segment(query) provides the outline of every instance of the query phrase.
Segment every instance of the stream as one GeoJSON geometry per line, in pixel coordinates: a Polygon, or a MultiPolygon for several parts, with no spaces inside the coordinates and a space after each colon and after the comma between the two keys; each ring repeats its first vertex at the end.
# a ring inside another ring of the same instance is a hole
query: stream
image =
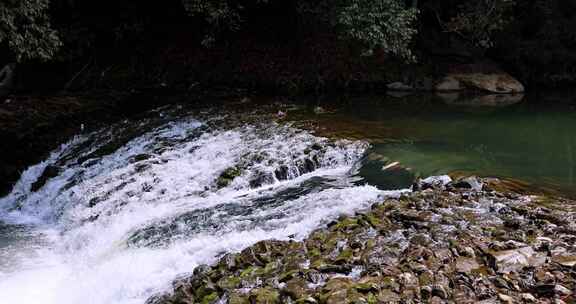
{"type": "Polygon", "coordinates": [[[570,194],[576,183],[576,138],[574,131],[576,112],[570,108],[552,109],[521,105],[498,108],[474,108],[425,102],[415,105],[407,99],[384,103],[380,98],[367,98],[325,107],[276,103],[266,115],[211,111],[190,111],[174,106],[151,111],[145,118],[123,121],[103,129],[78,135],[54,151],[46,160],[27,169],[9,195],[0,199],[0,298],[2,303],[144,303],[150,296],[170,290],[172,282],[202,264],[212,263],[227,252],[237,252],[263,239],[302,239],[315,229],[341,216],[368,208],[374,203],[408,190],[415,178],[456,172],[516,178],[570,194]],[[275,114],[276,108],[280,108],[282,116],[275,114]]]}

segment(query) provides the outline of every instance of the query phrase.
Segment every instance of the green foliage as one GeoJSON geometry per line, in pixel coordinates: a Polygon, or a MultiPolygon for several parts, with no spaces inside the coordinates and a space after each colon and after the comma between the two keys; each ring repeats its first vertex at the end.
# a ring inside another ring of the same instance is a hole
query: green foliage
{"type": "MultiPolygon", "coordinates": [[[[338,29],[343,38],[350,39],[361,43],[367,53],[371,53],[374,49],[378,48],[407,60],[414,60],[410,47],[411,40],[417,32],[414,26],[418,12],[416,8],[406,8],[402,0],[323,0],[319,1],[305,0],[298,0],[296,4],[298,12],[304,16],[325,22],[338,29]]],[[[216,34],[224,30],[238,30],[242,21],[242,12],[243,8],[237,1],[225,0],[182,0],[185,8],[192,16],[202,16],[212,28],[203,43],[210,46],[215,40],[216,34]]],[[[268,0],[253,0],[257,4],[267,4],[268,0]]]]}
{"type": "Polygon", "coordinates": [[[336,23],[342,30],[343,36],[361,42],[369,53],[376,48],[380,48],[387,52],[400,57],[408,61],[415,60],[409,45],[417,31],[413,26],[417,19],[418,13],[417,9],[413,8],[406,8],[404,4],[397,0],[348,0],[342,1],[336,14],[336,23]]]}
{"type": "Polygon", "coordinates": [[[55,30],[51,26],[48,14],[49,0],[4,0],[0,2],[0,43],[7,45],[17,61],[33,59],[47,60],[52,58],[61,45],[59,38],[55,30]]]}
{"type": "Polygon", "coordinates": [[[466,40],[483,49],[487,49],[494,46],[493,37],[495,33],[503,31],[512,20],[513,9],[516,4],[514,0],[481,0],[479,1],[468,1],[458,6],[458,13],[450,21],[445,24],[447,30],[458,34],[466,40]]]}
{"type": "Polygon", "coordinates": [[[242,10],[242,7],[234,1],[220,0],[182,0],[185,10],[192,16],[200,16],[209,24],[209,30],[201,44],[208,46],[213,45],[219,32],[226,30],[235,30],[239,29],[241,21],[240,11],[242,10]]]}

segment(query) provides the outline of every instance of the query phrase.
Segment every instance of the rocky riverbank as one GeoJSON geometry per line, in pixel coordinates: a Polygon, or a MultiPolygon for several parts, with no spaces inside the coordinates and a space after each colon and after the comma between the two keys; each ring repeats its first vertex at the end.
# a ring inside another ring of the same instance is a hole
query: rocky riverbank
{"type": "Polygon", "coordinates": [[[507,189],[504,184],[495,179],[466,178],[455,181],[440,178],[426,180],[416,185],[416,191],[385,200],[354,216],[341,218],[314,232],[303,241],[263,241],[238,253],[224,255],[215,266],[198,266],[191,275],[174,281],[174,293],[150,298],[148,304],[205,303],[477,303],[574,303],[576,286],[576,203],[566,199],[520,194],[507,189]]]}

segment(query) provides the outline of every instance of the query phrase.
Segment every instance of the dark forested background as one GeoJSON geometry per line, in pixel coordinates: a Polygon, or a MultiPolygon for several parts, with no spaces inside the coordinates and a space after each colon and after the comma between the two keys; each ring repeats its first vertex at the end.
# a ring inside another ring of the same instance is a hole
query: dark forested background
{"type": "Polygon", "coordinates": [[[570,85],[576,83],[576,0],[486,0],[476,1],[454,0],[324,0],[320,1],[304,0],[168,0],[164,1],[116,0],[89,1],[85,0],[5,0],[0,6],[0,64],[18,61],[17,83],[19,90],[119,88],[162,86],[186,89],[200,82],[279,88],[286,90],[316,89],[327,86],[349,87],[359,83],[378,83],[437,74],[459,65],[498,65],[531,87],[545,86],[554,87],[570,85]]]}

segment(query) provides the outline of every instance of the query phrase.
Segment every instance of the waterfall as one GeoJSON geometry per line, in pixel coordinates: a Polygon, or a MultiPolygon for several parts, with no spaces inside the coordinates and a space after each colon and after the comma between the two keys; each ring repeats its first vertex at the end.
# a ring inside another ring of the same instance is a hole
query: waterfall
{"type": "Polygon", "coordinates": [[[192,271],[197,265],[213,262],[225,252],[238,251],[262,239],[301,239],[314,229],[344,214],[351,214],[397,192],[386,192],[362,183],[355,173],[368,146],[362,141],[329,140],[291,126],[266,120],[248,123],[231,123],[230,117],[184,115],[157,111],[140,121],[125,121],[92,133],[77,136],[52,153],[46,160],[26,170],[9,195],[0,199],[0,294],[3,303],[142,303],[153,294],[169,290],[173,279],[192,271]]]}

